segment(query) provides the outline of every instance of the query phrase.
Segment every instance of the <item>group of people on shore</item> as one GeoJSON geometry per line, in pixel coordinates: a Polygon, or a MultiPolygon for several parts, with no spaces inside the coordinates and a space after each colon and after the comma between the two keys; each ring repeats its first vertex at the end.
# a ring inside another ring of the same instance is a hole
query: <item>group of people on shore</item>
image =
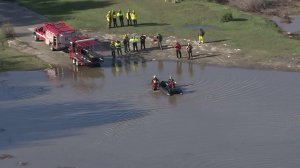
{"type": "MultiPolygon", "coordinates": [[[[176,54],[177,59],[178,59],[182,58],[181,49],[182,48],[180,43],[177,41],[173,44],[173,48],[175,48],[176,54]]],[[[186,47],[186,48],[188,55],[188,59],[191,60],[192,58],[192,51],[193,47],[189,42],[186,47]]]]}
{"type": "MultiPolygon", "coordinates": [[[[124,26],[124,16],[121,10],[120,10],[117,12],[113,10],[109,11],[108,11],[106,15],[107,25],[108,23],[108,28],[114,28],[118,27],[118,23],[117,20],[119,20],[121,28],[122,27],[124,26]]],[[[125,15],[127,22],[127,26],[132,26],[132,25],[136,26],[137,24],[137,16],[135,11],[133,10],[128,10],[125,14],[125,15]]]]}
{"type": "MultiPolygon", "coordinates": [[[[130,51],[137,52],[139,51],[138,46],[139,41],[140,43],[140,50],[145,50],[146,48],[146,42],[147,36],[144,34],[137,36],[135,35],[130,38],[129,38],[128,34],[125,34],[123,37],[122,42],[119,40],[111,40],[110,47],[113,58],[115,58],[116,54],[116,51],[118,56],[122,56],[123,54],[122,49],[122,45],[124,48],[124,52],[127,53],[132,52],[130,51]],[[132,49],[131,51],[130,42],[132,45],[132,49]]],[[[161,50],[163,49],[162,42],[162,36],[161,34],[157,34],[159,35],[155,36],[155,40],[156,42],[157,40],[158,46],[161,50]]]]}
{"type": "MultiPolygon", "coordinates": [[[[143,33],[140,37],[134,35],[130,38],[126,33],[122,39],[122,43],[120,40],[112,40],[110,44],[110,48],[112,53],[113,58],[115,58],[117,51],[118,56],[122,56],[123,54],[122,50],[122,46],[124,46],[124,52],[127,53],[132,52],[130,51],[137,52],[138,52],[138,44],[140,41],[140,49],[145,51],[146,47],[146,40],[147,36],[143,33]],[[130,42],[132,45],[132,50],[130,48],[130,42]]],[[[172,46],[175,50],[177,59],[178,59],[182,58],[182,54],[181,51],[182,47],[180,43],[177,41],[172,46]]],[[[162,36],[159,32],[152,40],[157,42],[158,48],[162,50],[163,50],[163,46],[162,44],[163,38],[162,36]]],[[[192,60],[193,56],[192,52],[194,47],[190,44],[192,43],[187,43],[186,48],[186,49],[188,56],[188,60],[192,60]]],[[[201,27],[200,30],[198,34],[199,44],[204,44],[204,36],[205,32],[201,27]]]]}
{"type": "MultiPolygon", "coordinates": [[[[177,40],[173,45],[173,49],[174,47],[176,51],[176,57],[179,58],[177,59],[182,58],[181,49],[182,48],[181,45],[177,40]]],[[[205,31],[201,28],[200,27],[198,35],[199,45],[202,44],[204,44],[204,39],[205,31]]],[[[188,59],[191,60],[193,56],[192,53],[193,47],[189,42],[186,47],[186,50],[188,54],[188,59]]]]}

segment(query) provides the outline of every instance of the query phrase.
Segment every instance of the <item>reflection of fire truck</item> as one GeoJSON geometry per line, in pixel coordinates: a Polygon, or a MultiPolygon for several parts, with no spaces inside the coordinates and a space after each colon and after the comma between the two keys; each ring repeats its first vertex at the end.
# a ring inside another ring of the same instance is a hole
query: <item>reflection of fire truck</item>
{"type": "Polygon", "coordinates": [[[43,26],[35,28],[34,31],[34,38],[36,41],[40,40],[44,40],[47,45],[49,45],[51,50],[60,50],[68,47],[70,44],[71,39],[75,37],[76,35],[75,29],[65,23],[65,22],[60,21],[58,22],[48,22],[43,24],[43,26]]]}
{"type": "Polygon", "coordinates": [[[82,65],[95,66],[99,66],[101,61],[103,61],[102,52],[102,48],[99,41],[98,40],[94,38],[90,38],[86,36],[77,36],[73,38],[74,39],[70,42],[69,49],[69,57],[73,62],[76,66],[82,65]]]}

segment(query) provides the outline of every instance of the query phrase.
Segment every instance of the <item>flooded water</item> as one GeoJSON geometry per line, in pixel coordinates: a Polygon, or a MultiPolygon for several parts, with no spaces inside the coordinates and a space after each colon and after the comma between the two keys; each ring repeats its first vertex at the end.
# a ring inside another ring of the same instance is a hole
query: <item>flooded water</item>
{"type": "Polygon", "coordinates": [[[283,31],[292,33],[296,33],[298,32],[299,34],[300,28],[300,16],[290,16],[291,20],[291,23],[287,23],[283,22],[281,18],[276,16],[274,16],[270,19],[273,20],[283,31]]]}
{"type": "Polygon", "coordinates": [[[300,78],[299,73],[237,69],[233,68],[225,68],[188,63],[155,61],[147,62],[139,60],[133,61],[121,60],[111,65],[107,64],[100,68],[57,68],[53,71],[13,72],[0,73],[0,157],[0,168],[7,168],[20,167],[20,163],[28,163],[27,167],[36,168],[61,168],[66,167],[79,168],[107,167],[154,168],[193,168],[197,167],[208,168],[280,168],[300,168],[300,110],[300,78]],[[160,92],[151,92],[149,81],[155,73],[162,81],[172,75],[183,90],[184,95],[167,96],[160,92]],[[2,154],[10,154],[14,158],[4,158],[2,154]]]}

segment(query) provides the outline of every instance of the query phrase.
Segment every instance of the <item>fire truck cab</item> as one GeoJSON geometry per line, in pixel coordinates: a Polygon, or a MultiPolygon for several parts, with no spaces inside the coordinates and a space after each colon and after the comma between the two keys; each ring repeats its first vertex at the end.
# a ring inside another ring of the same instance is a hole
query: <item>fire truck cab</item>
{"type": "Polygon", "coordinates": [[[60,50],[69,47],[71,39],[72,39],[76,36],[76,32],[75,29],[65,23],[65,22],[60,21],[58,22],[48,22],[43,24],[43,26],[35,28],[34,31],[33,36],[34,34],[34,40],[38,41],[40,40],[45,41],[46,44],[49,45],[50,49],[53,50],[60,50]]]}
{"type": "Polygon", "coordinates": [[[69,49],[69,57],[76,66],[84,65],[91,66],[100,66],[100,64],[103,60],[102,48],[100,43],[97,39],[93,38],[90,38],[86,36],[77,36],[70,42],[69,49]]]}

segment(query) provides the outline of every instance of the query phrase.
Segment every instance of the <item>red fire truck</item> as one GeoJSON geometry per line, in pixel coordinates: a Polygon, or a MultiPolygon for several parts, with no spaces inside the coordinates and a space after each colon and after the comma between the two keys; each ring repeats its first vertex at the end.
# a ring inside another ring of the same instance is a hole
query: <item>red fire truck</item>
{"type": "Polygon", "coordinates": [[[60,21],[58,22],[47,22],[43,24],[43,26],[35,28],[34,31],[34,38],[36,41],[43,40],[49,46],[51,50],[60,50],[66,48],[68,48],[70,44],[70,41],[76,36],[76,32],[75,29],[65,23],[65,22],[60,21]]]}
{"type": "Polygon", "coordinates": [[[82,65],[93,66],[100,66],[100,64],[103,60],[103,51],[101,45],[101,44],[98,40],[94,38],[90,38],[87,36],[75,36],[70,43],[69,48],[69,57],[76,66],[82,65]]]}

